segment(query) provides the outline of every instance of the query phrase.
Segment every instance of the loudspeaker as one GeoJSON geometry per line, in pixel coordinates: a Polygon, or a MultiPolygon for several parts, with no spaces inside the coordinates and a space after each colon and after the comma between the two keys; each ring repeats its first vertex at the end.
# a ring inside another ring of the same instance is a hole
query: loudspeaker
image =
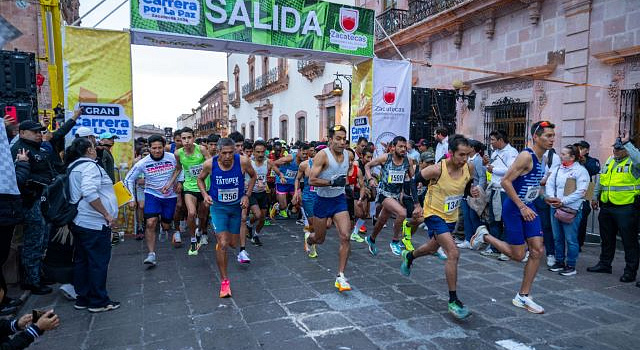
{"type": "Polygon", "coordinates": [[[0,51],[0,97],[7,98],[35,98],[37,92],[36,75],[35,54],[33,53],[14,51],[3,51],[0,51]]]}
{"type": "Polygon", "coordinates": [[[26,120],[31,120],[38,121],[38,114],[37,103],[35,99],[31,100],[14,100],[0,99],[0,111],[5,114],[1,116],[7,115],[16,116],[18,124],[19,123],[26,120]]]}

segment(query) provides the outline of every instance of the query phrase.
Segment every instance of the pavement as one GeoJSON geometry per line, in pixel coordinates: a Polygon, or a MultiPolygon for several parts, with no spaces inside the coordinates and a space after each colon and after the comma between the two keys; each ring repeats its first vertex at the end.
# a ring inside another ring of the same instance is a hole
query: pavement
{"type": "MultiPolygon", "coordinates": [[[[462,250],[459,265],[458,295],[474,314],[467,319],[457,322],[447,312],[447,292],[442,261],[432,256],[415,260],[410,278],[399,273],[400,259],[389,251],[390,228],[386,228],[377,239],[380,252],[375,258],[370,255],[365,244],[353,242],[346,274],[354,290],[339,294],[333,285],[337,266],[338,243],[335,228],[328,231],[326,243],[318,248],[318,259],[308,259],[302,248],[302,227],[287,219],[264,228],[263,247],[248,246],[252,261],[250,265],[239,265],[231,254],[229,271],[233,298],[218,299],[219,279],[212,243],[203,249],[197,257],[187,256],[187,247],[173,249],[168,242],[159,244],[158,267],[149,269],[141,264],[147,253],[143,243],[128,237],[113,250],[107,286],[111,298],[123,304],[119,310],[96,314],[76,310],[59,292],[44,296],[30,296],[22,310],[53,308],[61,318],[61,326],[40,338],[29,349],[89,349],[93,350],[152,349],[223,349],[244,350],[263,349],[294,350],[403,349],[506,349],[510,350],[581,349],[637,349],[640,342],[640,288],[617,281],[624,267],[623,252],[616,253],[613,274],[590,274],[584,269],[597,261],[599,245],[586,245],[578,261],[578,275],[570,277],[560,276],[541,267],[531,295],[547,310],[542,316],[512,306],[511,301],[518,289],[523,271],[523,263],[503,262],[479,255],[476,251],[462,250]]],[[[422,232],[414,237],[414,244],[425,242],[426,235],[422,232]]]]}

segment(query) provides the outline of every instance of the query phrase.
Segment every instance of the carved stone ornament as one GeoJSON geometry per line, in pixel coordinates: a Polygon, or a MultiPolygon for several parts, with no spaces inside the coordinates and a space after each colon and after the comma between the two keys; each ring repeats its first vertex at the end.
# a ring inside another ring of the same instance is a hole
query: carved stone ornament
{"type": "Polygon", "coordinates": [[[457,49],[461,49],[463,30],[462,25],[463,24],[459,23],[455,26],[454,37],[454,45],[456,48],[457,49]]]}
{"type": "Polygon", "coordinates": [[[543,1],[534,1],[530,3],[528,7],[530,23],[534,26],[538,24],[541,16],[541,2],[543,1]]]}
{"type": "Polygon", "coordinates": [[[492,9],[485,13],[485,17],[486,17],[484,24],[484,29],[486,37],[488,40],[492,40],[493,37],[495,33],[495,11],[496,10],[492,9]]]}
{"type": "Polygon", "coordinates": [[[614,105],[617,105],[619,99],[621,82],[623,81],[624,77],[624,70],[622,69],[616,69],[612,78],[612,81],[610,85],[609,83],[608,90],[608,94],[610,98],[614,101],[614,105]]]}
{"type": "Polygon", "coordinates": [[[423,43],[423,49],[424,59],[429,60],[432,58],[432,41],[430,40],[428,40],[423,43]]]}
{"type": "Polygon", "coordinates": [[[515,81],[511,81],[499,82],[491,87],[491,93],[496,94],[518,90],[524,90],[532,88],[534,84],[532,80],[517,80],[515,81]]]}
{"type": "Polygon", "coordinates": [[[493,102],[492,105],[496,106],[497,105],[501,105],[518,103],[522,102],[520,100],[516,98],[516,99],[506,96],[493,102]]]}

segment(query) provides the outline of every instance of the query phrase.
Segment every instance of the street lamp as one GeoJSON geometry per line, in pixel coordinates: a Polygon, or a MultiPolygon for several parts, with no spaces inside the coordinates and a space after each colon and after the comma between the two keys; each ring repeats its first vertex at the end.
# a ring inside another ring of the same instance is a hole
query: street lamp
{"type": "Polygon", "coordinates": [[[352,75],[348,74],[342,74],[338,72],[334,74],[336,78],[333,83],[333,87],[332,94],[335,96],[341,96],[343,92],[341,77],[348,81],[349,91],[348,102],[348,124],[347,131],[348,129],[347,135],[350,143],[351,142],[350,137],[351,115],[351,103],[352,75]]]}
{"type": "Polygon", "coordinates": [[[452,84],[455,91],[455,99],[464,102],[466,99],[467,103],[467,108],[472,111],[475,109],[475,105],[476,93],[474,89],[467,95],[464,94],[464,87],[465,87],[464,83],[459,80],[455,80],[452,84]]]}

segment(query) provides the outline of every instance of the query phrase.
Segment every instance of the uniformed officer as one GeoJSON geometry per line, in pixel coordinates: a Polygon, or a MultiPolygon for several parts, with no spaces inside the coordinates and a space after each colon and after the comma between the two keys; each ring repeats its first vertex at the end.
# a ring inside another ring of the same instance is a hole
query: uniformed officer
{"type": "Polygon", "coordinates": [[[622,140],[618,138],[613,146],[613,156],[609,157],[601,171],[600,178],[597,184],[591,204],[593,209],[601,209],[598,217],[601,241],[601,252],[598,264],[587,269],[588,272],[612,273],[611,265],[614,257],[616,246],[616,236],[619,232],[624,247],[626,264],[623,275],[619,278],[621,282],[635,282],[639,263],[639,252],[640,248],[638,240],[639,218],[637,214],[638,200],[640,193],[640,151],[628,140],[622,140]]]}

